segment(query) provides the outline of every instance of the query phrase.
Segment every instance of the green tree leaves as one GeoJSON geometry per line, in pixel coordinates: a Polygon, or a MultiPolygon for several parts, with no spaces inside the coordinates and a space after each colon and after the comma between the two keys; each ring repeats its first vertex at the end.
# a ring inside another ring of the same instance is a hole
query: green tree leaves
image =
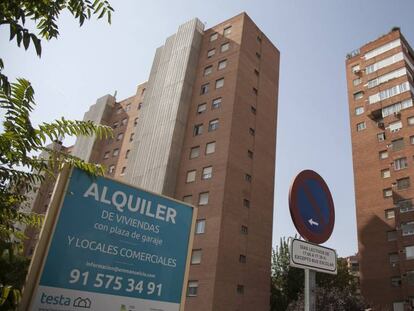
{"type": "MultiPolygon", "coordinates": [[[[294,268],[289,266],[289,245],[285,238],[282,238],[279,245],[272,253],[271,299],[270,302],[272,311],[283,311],[288,310],[290,311],[303,310],[304,306],[303,296],[304,284],[304,273],[303,269],[294,268]]],[[[362,299],[357,293],[357,285],[355,277],[351,275],[347,266],[347,261],[343,258],[338,258],[337,264],[338,270],[337,275],[316,272],[317,294],[317,310],[332,310],[339,311],[352,310],[359,311],[364,305],[362,299]]]]}
{"type": "Polygon", "coordinates": [[[63,10],[67,10],[71,13],[81,26],[94,15],[99,19],[105,17],[110,25],[112,14],[114,10],[107,0],[56,0],[52,1],[48,0],[8,0],[0,2],[0,27],[9,25],[10,41],[15,39],[19,48],[23,42],[23,47],[27,50],[32,42],[36,50],[37,55],[41,57],[41,42],[40,38],[50,40],[59,36],[57,20],[63,10]],[[26,27],[27,18],[33,23],[39,32],[37,36],[26,27]]]}
{"type": "MultiPolygon", "coordinates": [[[[112,130],[108,127],[95,124],[90,121],[73,121],[62,118],[50,123],[43,123],[36,127],[31,122],[30,115],[35,106],[34,91],[29,81],[25,79],[19,79],[11,84],[4,72],[4,63],[0,57],[0,113],[3,123],[3,131],[0,135],[0,310],[13,310],[20,300],[20,291],[28,268],[29,260],[19,255],[25,236],[18,224],[41,228],[44,216],[29,212],[23,212],[19,207],[26,203],[28,193],[30,193],[47,178],[55,178],[60,169],[66,164],[80,168],[93,175],[104,174],[104,168],[99,165],[87,163],[56,148],[47,148],[46,143],[60,141],[67,136],[93,136],[99,139],[112,137],[112,130]],[[46,153],[46,157],[35,156],[41,152],[46,153]]],[[[99,19],[105,16],[110,24],[113,9],[107,0],[7,0],[0,2],[0,28],[8,27],[10,34],[9,41],[15,41],[19,47],[23,45],[26,50],[33,45],[38,56],[42,54],[41,38],[48,40],[59,37],[57,21],[62,11],[66,10],[71,13],[81,26],[94,15],[99,19]],[[38,34],[33,33],[26,25],[36,27],[38,34]]]]}

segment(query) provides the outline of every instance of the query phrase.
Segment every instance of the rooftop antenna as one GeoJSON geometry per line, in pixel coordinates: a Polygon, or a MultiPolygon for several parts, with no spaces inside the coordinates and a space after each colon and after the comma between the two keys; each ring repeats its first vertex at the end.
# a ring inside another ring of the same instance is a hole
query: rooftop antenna
{"type": "Polygon", "coordinates": [[[114,93],[113,97],[116,99],[117,94],[117,90],[115,90],[114,93]]]}

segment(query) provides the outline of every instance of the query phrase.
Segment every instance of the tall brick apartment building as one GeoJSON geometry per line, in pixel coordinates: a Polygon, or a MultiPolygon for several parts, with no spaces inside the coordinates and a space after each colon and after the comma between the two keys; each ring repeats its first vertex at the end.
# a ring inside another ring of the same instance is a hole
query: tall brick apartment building
{"type": "Polygon", "coordinates": [[[413,203],[414,191],[414,111],[413,103],[414,93],[414,52],[398,28],[394,28],[391,32],[363,46],[358,50],[348,55],[346,66],[352,141],[358,235],[362,295],[374,305],[374,310],[411,310],[414,305],[414,207],[413,203]]]}
{"type": "Polygon", "coordinates": [[[114,130],[114,139],[107,141],[96,141],[92,138],[79,138],[73,148],[73,154],[91,162],[104,164],[108,169],[107,175],[146,189],[188,202],[199,207],[187,292],[186,311],[269,310],[270,258],[271,254],[277,110],[279,68],[279,51],[244,12],[207,30],[197,18],[180,26],[175,34],[167,38],[164,45],[157,49],[148,81],[138,86],[136,94],[121,101],[109,95],[100,98],[87,112],[84,119],[111,126],[114,130]]]}

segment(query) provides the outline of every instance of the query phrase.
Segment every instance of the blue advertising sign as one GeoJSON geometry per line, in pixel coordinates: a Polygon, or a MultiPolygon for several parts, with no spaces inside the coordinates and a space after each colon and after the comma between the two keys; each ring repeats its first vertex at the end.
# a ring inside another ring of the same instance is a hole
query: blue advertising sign
{"type": "Polygon", "coordinates": [[[328,240],[333,230],[335,219],[334,203],[331,194],[327,185],[321,176],[312,170],[304,170],[297,175],[290,189],[289,196],[289,206],[292,219],[296,228],[300,234],[302,236],[309,241],[318,244],[323,243],[328,240]]]}
{"type": "Polygon", "coordinates": [[[116,311],[149,310],[179,310],[183,287],[193,216],[193,207],[104,177],[92,177],[78,169],[73,169],[51,242],[38,287],[30,310],[112,310],[116,311]]]}

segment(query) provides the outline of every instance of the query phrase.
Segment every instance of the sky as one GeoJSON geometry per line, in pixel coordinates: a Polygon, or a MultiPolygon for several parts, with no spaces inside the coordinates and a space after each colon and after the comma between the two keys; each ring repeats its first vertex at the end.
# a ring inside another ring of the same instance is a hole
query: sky
{"type": "MultiPolygon", "coordinates": [[[[141,1],[133,0],[109,0],[115,10],[111,26],[102,20],[91,20],[82,27],[68,14],[62,14],[58,22],[60,34],[59,39],[43,43],[42,57],[38,59],[32,47],[27,51],[16,47],[15,42],[8,42],[8,28],[0,27],[0,39],[1,55],[5,64],[5,73],[11,78],[24,77],[30,80],[34,87],[37,106],[33,114],[34,124],[51,121],[62,116],[69,119],[82,119],[84,113],[99,97],[116,92],[118,100],[134,95],[137,85],[147,80],[156,48],[163,44],[166,38],[177,31],[179,25],[195,17],[205,23],[207,29],[241,12],[245,11],[281,52],[279,93],[273,245],[277,245],[281,237],[294,236],[296,231],[289,215],[288,198],[289,187],[294,177],[303,169],[314,169],[324,178],[331,190],[335,204],[336,220],[335,227],[331,237],[324,245],[335,248],[340,256],[349,256],[357,251],[354,189],[345,68],[345,57],[347,53],[388,32],[395,26],[399,26],[409,43],[414,47],[414,0],[283,0],[234,0],[230,1],[166,0],[141,1]]],[[[65,144],[72,144],[75,140],[69,139],[65,144]]]]}

